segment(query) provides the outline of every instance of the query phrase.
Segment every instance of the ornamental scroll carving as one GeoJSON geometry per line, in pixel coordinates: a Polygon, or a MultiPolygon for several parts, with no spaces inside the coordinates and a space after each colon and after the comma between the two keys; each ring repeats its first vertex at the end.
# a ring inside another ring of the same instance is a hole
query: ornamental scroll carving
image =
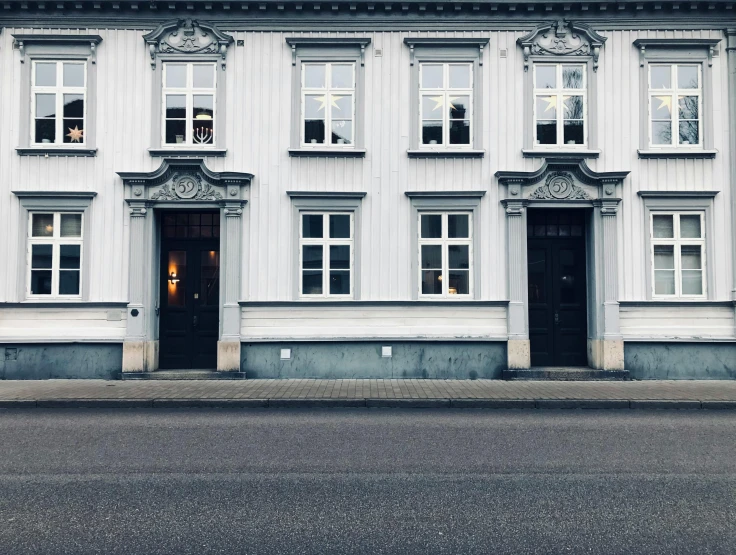
{"type": "Polygon", "coordinates": [[[156,64],[156,58],[158,54],[186,54],[193,57],[200,55],[219,55],[222,60],[222,68],[225,68],[227,48],[233,41],[232,37],[223,33],[213,25],[198,21],[191,18],[185,18],[160,25],[155,31],[143,36],[148,46],[152,69],[156,64]]]}
{"type": "Polygon", "coordinates": [[[166,183],[157,191],[153,193],[150,198],[153,200],[165,201],[198,200],[221,200],[223,197],[221,193],[209,183],[203,183],[201,177],[195,174],[175,174],[171,179],[171,181],[166,183]]]}
{"type": "Polygon", "coordinates": [[[529,66],[529,60],[531,56],[578,56],[593,57],[593,70],[597,72],[600,49],[606,39],[585,25],[572,23],[561,19],[539,27],[527,35],[517,40],[518,44],[523,48],[525,72],[529,66]]]}
{"type": "Polygon", "coordinates": [[[568,199],[590,200],[591,198],[585,190],[575,184],[572,176],[566,172],[552,172],[547,177],[545,184],[539,187],[530,194],[529,199],[549,199],[553,200],[568,199]]]}

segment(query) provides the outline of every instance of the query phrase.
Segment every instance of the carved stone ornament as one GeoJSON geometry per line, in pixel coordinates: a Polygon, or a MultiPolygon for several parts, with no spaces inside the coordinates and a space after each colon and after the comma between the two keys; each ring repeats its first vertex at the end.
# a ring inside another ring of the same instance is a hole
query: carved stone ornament
{"type": "Polygon", "coordinates": [[[223,33],[214,25],[187,18],[162,24],[155,30],[143,36],[148,46],[152,69],[156,64],[156,58],[158,54],[185,54],[194,57],[201,55],[219,55],[222,60],[222,68],[225,69],[227,48],[235,40],[230,36],[223,33]]]}
{"type": "Polygon", "coordinates": [[[209,183],[203,184],[200,176],[193,174],[185,174],[183,175],[175,174],[172,178],[170,182],[166,183],[157,191],[153,193],[150,198],[153,200],[167,200],[171,201],[186,200],[220,200],[223,198],[222,194],[209,183]]]}
{"type": "Polygon", "coordinates": [[[547,177],[545,184],[539,187],[530,194],[529,199],[547,199],[562,200],[575,199],[590,200],[591,198],[585,190],[574,184],[573,176],[565,172],[552,172],[547,177]]]}
{"type": "Polygon", "coordinates": [[[593,57],[593,70],[597,72],[600,50],[606,39],[585,25],[568,22],[567,20],[557,20],[549,24],[543,25],[516,41],[523,49],[525,71],[528,71],[530,56],[576,56],[593,57]]]}

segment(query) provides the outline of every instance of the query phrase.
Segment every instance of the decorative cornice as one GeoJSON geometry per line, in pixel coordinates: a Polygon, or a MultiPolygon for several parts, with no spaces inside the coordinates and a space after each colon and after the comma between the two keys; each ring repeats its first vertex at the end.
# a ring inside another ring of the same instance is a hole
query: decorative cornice
{"type": "Polygon", "coordinates": [[[496,171],[495,176],[499,179],[499,184],[506,185],[514,184],[525,185],[533,185],[541,181],[544,176],[553,171],[567,171],[573,173],[581,182],[591,185],[604,185],[609,184],[614,185],[622,182],[630,172],[626,171],[610,172],[596,172],[589,168],[584,158],[547,158],[544,163],[538,170],[530,172],[510,171],[496,171]]]}
{"type": "Polygon", "coordinates": [[[352,192],[330,191],[287,191],[286,194],[291,198],[326,198],[333,199],[346,198],[350,199],[363,198],[368,194],[365,192],[352,192]]]}
{"type": "Polygon", "coordinates": [[[14,46],[19,49],[21,63],[25,63],[25,50],[27,46],[36,44],[53,45],[81,45],[90,47],[90,60],[92,64],[96,64],[96,46],[103,40],[101,36],[92,34],[13,34],[14,46]]]}
{"type": "Polygon", "coordinates": [[[360,63],[363,67],[365,63],[365,49],[370,43],[372,39],[365,37],[356,38],[352,37],[286,37],[286,43],[291,47],[292,53],[292,65],[296,65],[297,55],[297,49],[307,47],[325,47],[329,48],[344,47],[355,47],[360,49],[360,63]]]}
{"type": "Polygon", "coordinates": [[[664,191],[645,190],[637,192],[638,196],[645,198],[713,198],[721,191],[714,191],[710,190],[706,191],[664,191]]]}
{"type": "Polygon", "coordinates": [[[163,23],[150,33],[142,36],[148,46],[152,69],[155,69],[157,54],[185,54],[190,56],[207,55],[219,55],[222,60],[222,68],[225,69],[227,49],[230,44],[234,42],[234,38],[223,33],[213,24],[189,18],[184,18],[163,23]]]}
{"type": "Polygon", "coordinates": [[[559,19],[550,23],[542,25],[523,37],[519,38],[517,42],[523,49],[525,71],[528,70],[530,56],[580,56],[593,57],[593,70],[597,72],[600,50],[607,39],[586,25],[568,21],[564,19],[559,19]]]}
{"type": "Polygon", "coordinates": [[[90,199],[96,197],[98,192],[90,191],[48,191],[26,190],[13,190],[12,193],[19,198],[61,198],[84,199],[90,199]]]}
{"type": "Polygon", "coordinates": [[[713,65],[713,56],[716,45],[720,42],[720,39],[682,38],[651,38],[649,39],[638,39],[633,42],[634,46],[638,48],[640,52],[640,66],[643,67],[646,56],[647,49],[661,48],[676,49],[682,48],[690,50],[700,48],[707,49],[708,53],[708,62],[709,66],[713,65]]]}
{"type": "Polygon", "coordinates": [[[405,191],[405,195],[410,198],[481,198],[486,194],[486,190],[473,190],[471,191],[405,191]]]}
{"type": "Polygon", "coordinates": [[[403,42],[410,48],[410,65],[415,65],[415,47],[452,48],[474,48],[478,49],[478,54],[479,64],[483,66],[483,50],[490,40],[488,38],[440,37],[406,37],[403,42]]]}

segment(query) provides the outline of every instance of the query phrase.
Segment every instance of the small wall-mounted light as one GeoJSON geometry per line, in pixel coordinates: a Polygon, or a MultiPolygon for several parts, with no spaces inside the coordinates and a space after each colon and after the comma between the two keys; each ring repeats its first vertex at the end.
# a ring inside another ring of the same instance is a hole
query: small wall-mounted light
{"type": "Polygon", "coordinates": [[[171,284],[175,284],[179,282],[180,281],[176,274],[177,273],[172,271],[170,274],[168,279],[171,284]]]}
{"type": "Polygon", "coordinates": [[[291,358],[291,349],[285,348],[287,349],[281,349],[280,352],[280,359],[283,360],[290,360],[291,358]]]}
{"type": "Polygon", "coordinates": [[[392,356],[392,346],[382,346],[381,355],[384,358],[391,358],[392,356]]]}

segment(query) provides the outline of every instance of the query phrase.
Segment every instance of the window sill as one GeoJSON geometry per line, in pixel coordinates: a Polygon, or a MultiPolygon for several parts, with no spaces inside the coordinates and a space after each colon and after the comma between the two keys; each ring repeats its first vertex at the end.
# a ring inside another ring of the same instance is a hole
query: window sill
{"type": "Polygon", "coordinates": [[[420,149],[411,149],[406,151],[409,158],[482,158],[485,154],[485,150],[475,150],[471,149],[457,150],[442,150],[420,149]]]}
{"type": "Polygon", "coordinates": [[[175,156],[180,157],[193,156],[204,157],[208,156],[215,157],[222,157],[226,155],[228,149],[204,148],[151,148],[147,150],[152,157],[158,157],[175,156]]]}
{"type": "Polygon", "coordinates": [[[703,299],[689,299],[681,298],[677,299],[673,298],[667,299],[652,299],[641,301],[619,301],[619,307],[653,307],[657,306],[676,307],[696,306],[705,307],[727,307],[734,306],[735,301],[722,301],[703,299]]]}
{"type": "Polygon", "coordinates": [[[29,299],[20,302],[6,303],[0,303],[0,308],[55,308],[59,307],[72,308],[89,308],[112,309],[123,309],[127,308],[128,302],[122,302],[112,301],[110,302],[86,301],[79,299],[70,299],[70,300],[55,298],[57,299],[29,299]]]}
{"type": "Polygon", "coordinates": [[[289,156],[294,157],[361,157],[365,157],[367,150],[354,148],[350,149],[328,148],[290,148],[288,150],[289,156]]]}
{"type": "Polygon", "coordinates": [[[15,149],[19,156],[25,156],[64,157],[92,157],[96,156],[97,148],[71,147],[20,147],[15,149]]]}
{"type": "Polygon", "coordinates": [[[637,150],[639,158],[652,159],[663,158],[661,159],[678,158],[687,158],[714,159],[718,151],[716,150],[700,150],[678,149],[654,149],[652,150],[637,150]]]}
{"type": "Polygon", "coordinates": [[[549,157],[562,158],[598,158],[601,152],[600,150],[592,150],[583,148],[577,149],[566,148],[562,149],[551,149],[522,149],[522,153],[525,158],[549,157]]]}

